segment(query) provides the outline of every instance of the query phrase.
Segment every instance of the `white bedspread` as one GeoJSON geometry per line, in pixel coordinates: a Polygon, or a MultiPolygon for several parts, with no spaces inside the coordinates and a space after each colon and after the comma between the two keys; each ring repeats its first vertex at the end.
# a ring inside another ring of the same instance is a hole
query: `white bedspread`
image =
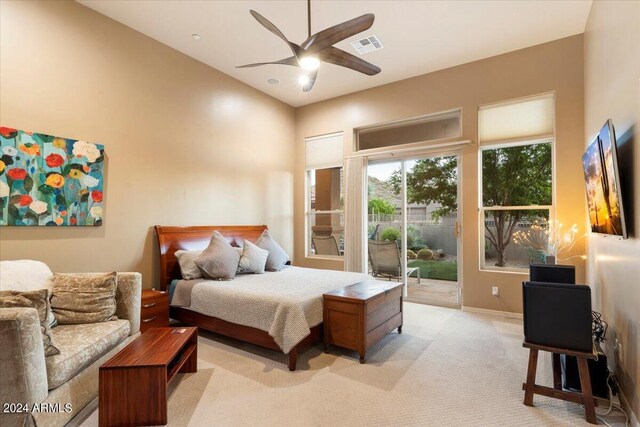
{"type": "Polygon", "coordinates": [[[284,353],[287,353],[310,333],[310,328],[321,323],[323,319],[322,300],[323,293],[373,278],[365,274],[295,267],[288,267],[281,271],[262,274],[253,274],[239,275],[231,281],[191,280],[182,280],[177,284],[171,305],[184,306],[190,310],[227,321],[263,330],[271,336],[284,353]]]}

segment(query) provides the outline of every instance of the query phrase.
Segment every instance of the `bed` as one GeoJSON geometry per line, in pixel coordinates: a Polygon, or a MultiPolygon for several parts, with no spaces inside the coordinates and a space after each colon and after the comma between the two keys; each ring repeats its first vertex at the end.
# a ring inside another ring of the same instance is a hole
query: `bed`
{"type": "Polygon", "coordinates": [[[234,246],[241,246],[244,240],[255,242],[267,227],[263,225],[253,226],[229,226],[155,227],[160,255],[160,288],[167,291],[172,284],[174,288],[170,317],[190,325],[280,352],[288,355],[288,368],[293,372],[296,368],[297,356],[302,349],[322,340],[322,293],[365,280],[367,276],[363,274],[293,267],[288,267],[279,272],[269,272],[257,275],[239,275],[232,281],[211,281],[202,279],[182,280],[179,264],[174,254],[178,250],[206,249],[214,229],[218,231],[234,246]]]}

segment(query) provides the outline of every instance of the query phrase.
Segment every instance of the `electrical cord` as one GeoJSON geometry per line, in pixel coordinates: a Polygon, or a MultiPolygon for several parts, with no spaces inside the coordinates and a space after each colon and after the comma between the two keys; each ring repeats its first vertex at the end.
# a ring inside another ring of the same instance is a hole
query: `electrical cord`
{"type": "MultiPolygon", "coordinates": [[[[602,417],[610,414],[614,409],[621,412],[625,417],[625,427],[628,427],[629,417],[625,410],[619,405],[613,402],[613,391],[610,384],[610,381],[614,381],[617,385],[617,380],[613,374],[614,373],[609,373],[607,380],[607,385],[609,393],[609,406],[607,410],[602,413],[598,413],[598,408],[596,408],[596,418],[609,427],[614,427],[606,421],[602,417]]],[[[606,399],[596,398],[598,399],[606,401],[606,399]]],[[[584,404],[580,406],[584,409],[584,404]]]]}
{"type": "MultiPolygon", "coordinates": [[[[606,382],[608,390],[609,402],[609,408],[604,412],[598,413],[598,408],[596,408],[596,418],[609,427],[613,427],[601,417],[609,415],[614,409],[621,412],[625,417],[625,427],[628,427],[629,418],[627,413],[620,405],[613,402],[613,390],[611,384],[613,383],[617,391],[621,390],[614,374],[610,372],[607,378],[606,382]]],[[[608,323],[602,319],[602,314],[592,310],[592,334],[595,345],[599,348],[601,343],[605,341],[608,327],[608,323]]],[[[606,401],[607,399],[596,398],[598,399],[606,401]]]]}
{"type": "Polygon", "coordinates": [[[596,311],[592,311],[592,332],[593,338],[596,343],[602,343],[605,339],[608,326],[607,322],[602,319],[602,314],[596,311]]]}

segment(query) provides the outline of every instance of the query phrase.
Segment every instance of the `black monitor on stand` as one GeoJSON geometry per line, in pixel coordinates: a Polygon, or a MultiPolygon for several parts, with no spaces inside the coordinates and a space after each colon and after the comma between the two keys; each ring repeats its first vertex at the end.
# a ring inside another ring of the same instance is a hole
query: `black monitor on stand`
{"type": "Polygon", "coordinates": [[[530,265],[530,281],[533,282],[558,283],[567,284],[576,284],[575,271],[575,267],[571,265],[541,264],[532,263],[530,265]]]}
{"type": "MultiPolygon", "coordinates": [[[[531,338],[541,340],[549,340],[556,339],[556,334],[545,336],[544,331],[549,329],[536,324],[541,319],[556,315],[554,312],[571,313],[565,321],[564,327],[580,318],[582,326],[569,333],[570,339],[566,340],[565,345],[569,343],[587,350],[591,336],[590,332],[590,291],[576,293],[574,297],[567,299],[555,309],[551,308],[563,297],[558,294],[549,295],[550,300],[542,304],[536,304],[543,310],[535,309],[536,320],[530,325],[525,325],[525,334],[529,333],[530,328],[534,333],[531,338]],[[581,338],[576,342],[578,334],[581,338]],[[577,308],[578,312],[571,312],[577,308]],[[589,333],[585,332],[589,328],[589,333]],[[536,331],[539,335],[535,335],[536,331]]],[[[562,289],[562,284],[576,284],[574,265],[537,264],[533,263],[530,266],[530,281],[536,283],[529,283],[530,286],[543,286],[548,283],[555,284],[550,286],[562,289]]],[[[593,395],[608,399],[607,377],[608,379],[607,356],[599,353],[597,360],[588,360],[593,395]]],[[[561,355],[563,388],[576,391],[581,389],[576,359],[574,357],[561,355]]],[[[528,288],[530,294],[525,311],[536,298],[536,294],[543,289],[528,288]]],[[[583,286],[577,286],[576,288],[583,288],[583,286]]],[[[566,291],[575,287],[569,287],[566,291]]]]}

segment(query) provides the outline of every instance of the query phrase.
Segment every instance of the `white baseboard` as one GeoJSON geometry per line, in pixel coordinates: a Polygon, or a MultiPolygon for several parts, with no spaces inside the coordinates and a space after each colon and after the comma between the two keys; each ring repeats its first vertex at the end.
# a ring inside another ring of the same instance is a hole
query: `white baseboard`
{"type": "Polygon", "coordinates": [[[522,319],[523,316],[522,313],[510,312],[488,309],[473,307],[467,306],[463,306],[462,309],[463,311],[482,314],[503,317],[517,319],[522,319]]]}
{"type": "Polygon", "coordinates": [[[622,390],[619,390],[618,396],[620,399],[620,401],[629,418],[629,425],[632,427],[640,427],[640,423],[639,423],[638,419],[632,410],[630,405],[626,397],[623,393],[622,390]]]}

